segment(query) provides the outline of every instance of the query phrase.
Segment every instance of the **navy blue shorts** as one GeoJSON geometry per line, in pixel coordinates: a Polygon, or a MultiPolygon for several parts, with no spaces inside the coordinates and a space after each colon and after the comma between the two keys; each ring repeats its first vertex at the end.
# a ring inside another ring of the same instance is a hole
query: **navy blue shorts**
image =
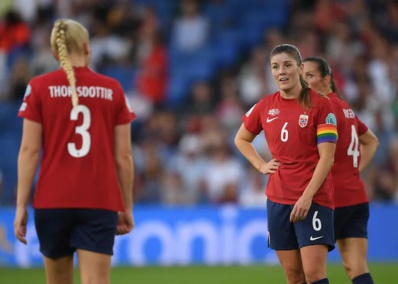
{"type": "Polygon", "coordinates": [[[306,246],[323,244],[328,246],[329,251],[334,250],[334,229],[333,224],[334,214],[333,210],[315,203],[312,203],[308,215],[304,220],[294,223],[289,220],[293,205],[286,205],[273,202],[268,199],[267,202],[268,226],[269,239],[268,242],[268,247],[275,250],[292,250],[299,249],[306,246]]]}
{"type": "Polygon", "coordinates": [[[336,240],[344,238],[367,238],[368,236],[369,205],[369,202],[351,206],[341,207],[335,209],[335,220],[334,224],[335,232],[335,238],[336,240]]]}
{"type": "Polygon", "coordinates": [[[76,249],[80,249],[105,254],[112,255],[118,217],[117,212],[107,210],[95,209],[34,209],[34,215],[35,225],[40,245],[40,250],[44,256],[51,258],[57,258],[73,254],[76,249]]]}

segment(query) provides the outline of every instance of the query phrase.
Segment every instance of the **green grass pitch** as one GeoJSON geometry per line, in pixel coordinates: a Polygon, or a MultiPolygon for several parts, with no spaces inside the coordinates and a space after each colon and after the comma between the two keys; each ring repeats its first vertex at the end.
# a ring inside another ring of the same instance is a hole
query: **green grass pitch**
{"type": "MultiPolygon", "coordinates": [[[[218,266],[210,267],[206,266],[170,267],[116,267],[112,269],[111,283],[116,284],[128,284],[132,283],[149,284],[184,284],[188,283],[193,284],[242,284],[246,283],[255,284],[274,284],[285,283],[283,272],[281,266],[258,266],[218,266]]],[[[40,268],[34,269],[18,269],[0,268],[0,284],[45,284],[45,279],[44,270],[40,268]]],[[[398,263],[390,263],[386,264],[378,263],[371,263],[370,269],[376,284],[398,284],[398,263]]],[[[351,284],[340,264],[330,264],[328,267],[328,276],[331,284],[351,284]]],[[[80,283],[78,271],[75,274],[75,283],[80,283]]]]}

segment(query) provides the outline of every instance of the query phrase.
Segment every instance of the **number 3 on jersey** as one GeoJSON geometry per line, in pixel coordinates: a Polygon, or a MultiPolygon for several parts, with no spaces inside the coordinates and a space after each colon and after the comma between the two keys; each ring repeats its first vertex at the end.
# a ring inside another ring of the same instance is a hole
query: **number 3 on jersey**
{"type": "Polygon", "coordinates": [[[80,149],[76,149],[76,144],[71,142],[68,143],[68,151],[70,155],[76,158],[80,158],[86,156],[90,150],[91,144],[91,137],[88,131],[87,131],[90,126],[91,122],[91,117],[90,110],[86,106],[82,105],[78,105],[72,109],[70,115],[70,119],[75,122],[78,118],[80,112],[83,116],[83,122],[80,126],[76,126],[75,133],[82,136],[82,145],[80,149]]]}
{"type": "Polygon", "coordinates": [[[360,154],[359,147],[359,141],[355,126],[353,125],[351,125],[351,141],[349,146],[347,150],[347,155],[353,157],[353,167],[356,168],[358,167],[358,158],[360,154]]]}

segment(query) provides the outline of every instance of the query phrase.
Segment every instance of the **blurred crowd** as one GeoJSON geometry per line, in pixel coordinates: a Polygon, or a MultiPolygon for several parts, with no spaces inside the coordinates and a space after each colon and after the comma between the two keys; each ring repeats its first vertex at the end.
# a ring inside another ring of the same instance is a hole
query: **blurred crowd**
{"type": "MultiPolygon", "coordinates": [[[[142,204],[160,203],[169,205],[182,204],[212,204],[233,203],[245,206],[266,206],[264,191],[267,179],[250,166],[237,151],[233,144],[234,135],[241,124],[241,118],[252,105],[264,96],[276,92],[268,61],[270,51],[276,44],[291,43],[298,47],[303,57],[321,56],[329,61],[341,92],[359,117],[379,138],[380,146],[372,163],[363,176],[371,201],[398,201],[398,1],[394,0],[241,0],[114,0],[65,0],[61,1],[41,0],[2,0],[0,7],[0,146],[0,171],[0,181],[0,204],[14,204],[15,178],[9,183],[11,171],[16,172],[16,165],[10,166],[11,160],[6,161],[11,145],[19,145],[21,122],[12,122],[18,114],[6,111],[21,102],[28,82],[33,76],[56,69],[58,65],[52,56],[49,38],[54,19],[61,17],[74,18],[90,30],[92,56],[91,69],[118,78],[138,118],[132,125],[132,138],[135,166],[135,203],[142,204]]],[[[271,159],[265,140],[261,134],[253,143],[265,160],[271,159]]]]}

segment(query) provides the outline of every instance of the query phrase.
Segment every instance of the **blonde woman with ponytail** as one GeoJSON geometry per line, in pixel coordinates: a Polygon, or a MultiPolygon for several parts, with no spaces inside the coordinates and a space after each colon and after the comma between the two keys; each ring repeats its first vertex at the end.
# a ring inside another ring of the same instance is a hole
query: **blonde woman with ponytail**
{"type": "Polygon", "coordinates": [[[134,221],[132,213],[133,201],[133,168],[130,129],[130,123],[135,117],[134,112],[129,108],[120,84],[114,79],[96,73],[89,69],[90,57],[89,35],[87,29],[77,22],[69,19],[60,19],[55,22],[51,35],[51,44],[54,57],[59,61],[61,68],[52,72],[35,77],[29,83],[18,115],[24,119],[22,140],[18,160],[17,206],[14,227],[15,236],[22,243],[27,244],[26,235],[28,227],[28,203],[35,174],[40,160],[41,167],[33,198],[34,220],[46,271],[47,284],[73,283],[73,254],[77,252],[82,284],[109,284],[110,280],[111,257],[113,250],[115,235],[127,234],[133,229],[134,221]]]}
{"type": "Polygon", "coordinates": [[[299,50],[291,44],[280,44],[271,51],[270,62],[273,78],[280,91],[266,96],[251,108],[243,118],[243,122],[235,137],[236,146],[252,165],[262,174],[269,175],[269,181],[266,189],[267,201],[268,233],[269,232],[268,246],[275,251],[284,270],[288,284],[299,284],[303,283],[320,284],[329,284],[326,273],[327,253],[334,248],[333,217],[333,184],[330,172],[333,162],[337,132],[336,120],[330,101],[309,88],[303,77],[303,64],[299,50]],[[265,136],[273,159],[267,162],[258,154],[251,143],[262,131],[265,136]]]}

